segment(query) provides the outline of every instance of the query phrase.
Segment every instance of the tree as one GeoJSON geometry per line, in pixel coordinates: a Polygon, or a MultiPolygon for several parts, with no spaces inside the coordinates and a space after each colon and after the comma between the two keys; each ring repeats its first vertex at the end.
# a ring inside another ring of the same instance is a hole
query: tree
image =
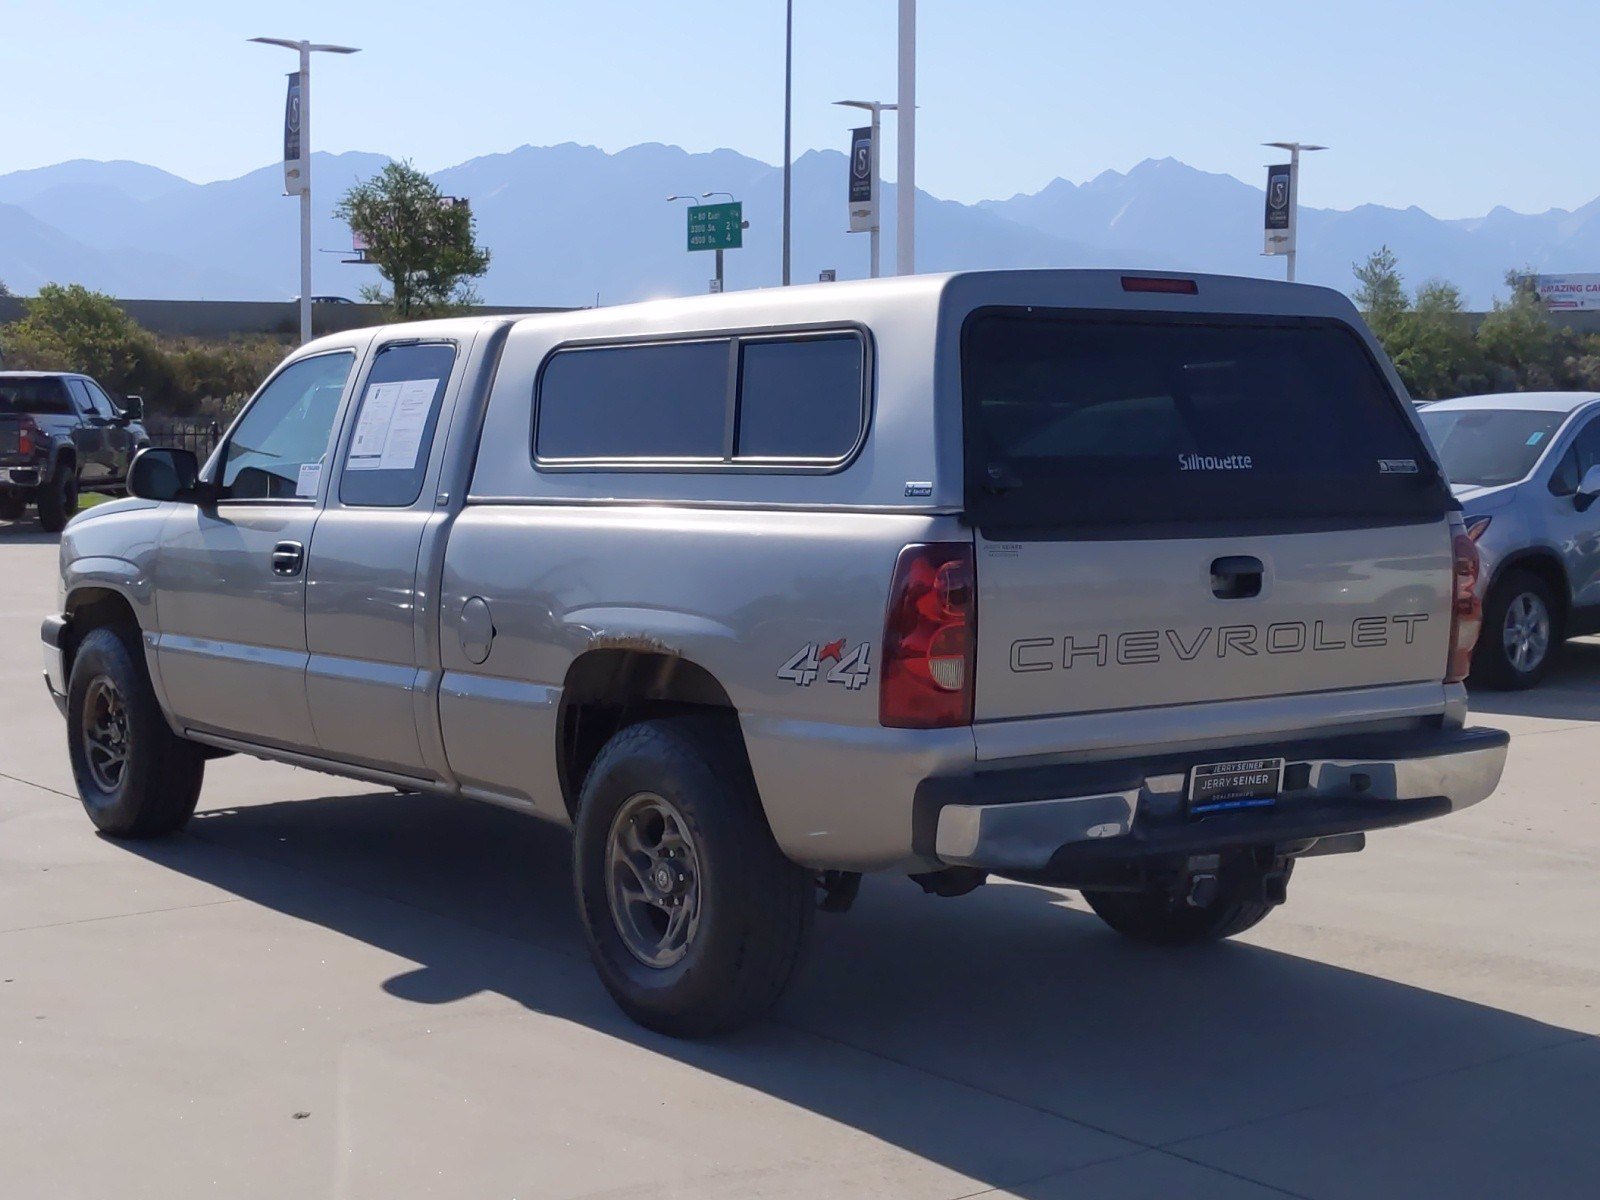
{"type": "Polygon", "coordinates": [[[1542,390],[1564,386],[1569,376],[1565,361],[1577,351],[1578,339],[1570,331],[1556,328],[1552,323],[1527,274],[1508,270],[1505,280],[1512,291],[1509,300],[1496,302],[1493,311],[1486,315],[1477,330],[1477,342],[1495,377],[1495,386],[1507,390],[1542,390]]]}
{"type": "Polygon", "coordinates": [[[1363,264],[1351,266],[1360,285],[1354,296],[1357,305],[1381,341],[1397,331],[1402,315],[1409,309],[1396,254],[1385,245],[1369,255],[1363,264]]]}
{"type": "Polygon", "coordinates": [[[110,296],[78,285],[46,284],[27,304],[24,318],[8,327],[6,340],[8,365],[35,369],[75,371],[91,375],[115,393],[135,392],[149,396],[166,394],[172,386],[172,372],[164,354],[150,333],[137,324],[110,296]]]}
{"type": "Polygon", "coordinates": [[[389,284],[389,290],[374,286],[362,288],[363,299],[388,305],[399,320],[447,315],[478,300],[469,282],[485,274],[490,260],[489,252],[475,244],[475,222],[466,204],[450,204],[431,180],[408,162],[390,162],[377,177],[359,183],[346,193],[334,212],[365,240],[368,256],[389,284]]]}
{"type": "Polygon", "coordinates": [[[1432,280],[1418,287],[1414,303],[1398,318],[1385,346],[1413,398],[1436,399],[1485,390],[1489,379],[1458,289],[1448,281],[1432,280]]]}
{"type": "Polygon", "coordinates": [[[10,298],[14,295],[3,280],[0,280],[0,298],[10,298]]]}

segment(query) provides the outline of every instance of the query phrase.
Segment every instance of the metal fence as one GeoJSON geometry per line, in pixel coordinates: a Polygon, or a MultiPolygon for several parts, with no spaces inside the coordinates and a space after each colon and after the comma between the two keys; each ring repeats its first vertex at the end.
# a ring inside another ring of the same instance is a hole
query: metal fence
{"type": "Polygon", "coordinates": [[[216,445],[223,431],[223,423],[214,419],[152,417],[144,422],[148,431],[151,445],[187,449],[192,451],[202,463],[207,459],[216,445]]]}

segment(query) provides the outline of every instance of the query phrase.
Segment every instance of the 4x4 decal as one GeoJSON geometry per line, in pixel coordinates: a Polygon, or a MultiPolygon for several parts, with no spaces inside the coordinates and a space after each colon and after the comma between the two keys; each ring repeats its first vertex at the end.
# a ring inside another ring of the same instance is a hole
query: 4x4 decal
{"type": "Polygon", "coordinates": [[[841,638],[824,644],[809,643],[791,657],[777,673],[777,677],[801,687],[808,687],[815,682],[825,663],[834,663],[825,676],[826,682],[842,685],[851,690],[858,690],[865,687],[869,681],[871,670],[869,661],[870,643],[863,642],[851,650],[846,651],[846,640],[841,638]]]}

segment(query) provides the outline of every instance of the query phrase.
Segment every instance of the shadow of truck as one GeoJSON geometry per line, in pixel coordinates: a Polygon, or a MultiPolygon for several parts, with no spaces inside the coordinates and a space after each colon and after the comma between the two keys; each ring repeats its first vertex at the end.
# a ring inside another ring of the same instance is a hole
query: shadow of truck
{"type": "MultiPolygon", "coordinates": [[[[1159,1149],[1195,1163],[1254,1161],[1251,1176],[1300,1195],[1399,1196],[1589,1195],[1600,1172],[1600,1044],[1594,1038],[1480,1005],[1243,943],[1170,953],[1126,944],[1056,891],[995,884],[955,903],[925,898],[904,879],[871,879],[848,918],[820,916],[813,960],[773,1022],[707,1045],[669,1041],[636,1028],[615,1010],[587,964],[570,895],[565,832],[497,809],[427,796],[378,793],[201,812],[185,835],[129,850],[246,899],[379,948],[417,964],[382,983],[393,997],[436,1006],[488,991],[802,1107],[1020,1197],[1066,1196],[1039,1181],[1058,1173],[1064,1156],[1086,1163],[1159,1149]]],[[[549,1103],[549,1079],[519,1081],[508,1064],[509,1088],[526,1087],[528,1104],[549,1103]]],[[[682,1181],[683,1164],[662,1166],[682,1181]]]]}

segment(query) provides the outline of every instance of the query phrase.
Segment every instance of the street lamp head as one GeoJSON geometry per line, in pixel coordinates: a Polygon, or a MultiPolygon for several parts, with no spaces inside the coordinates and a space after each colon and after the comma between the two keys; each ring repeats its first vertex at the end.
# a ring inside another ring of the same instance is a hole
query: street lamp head
{"type": "Polygon", "coordinates": [[[330,44],[321,44],[300,40],[262,37],[254,37],[246,40],[255,43],[273,45],[297,51],[316,52],[328,52],[344,54],[360,53],[359,48],[330,44]]]}
{"type": "Polygon", "coordinates": [[[699,198],[693,194],[672,194],[664,198],[669,202],[683,200],[692,201],[699,198]]]}
{"type": "Polygon", "coordinates": [[[1261,145],[1292,151],[1299,151],[1308,152],[1329,149],[1326,146],[1293,142],[1268,142],[1261,145]]]}
{"type": "Polygon", "coordinates": [[[897,105],[893,103],[884,103],[875,101],[855,100],[839,100],[831,103],[837,106],[851,107],[865,110],[892,111],[896,109],[897,105]]]}
{"type": "Polygon", "coordinates": [[[707,199],[716,196],[727,196],[730,202],[736,201],[736,197],[731,192],[721,191],[708,191],[701,194],[700,199],[707,199]]]}

